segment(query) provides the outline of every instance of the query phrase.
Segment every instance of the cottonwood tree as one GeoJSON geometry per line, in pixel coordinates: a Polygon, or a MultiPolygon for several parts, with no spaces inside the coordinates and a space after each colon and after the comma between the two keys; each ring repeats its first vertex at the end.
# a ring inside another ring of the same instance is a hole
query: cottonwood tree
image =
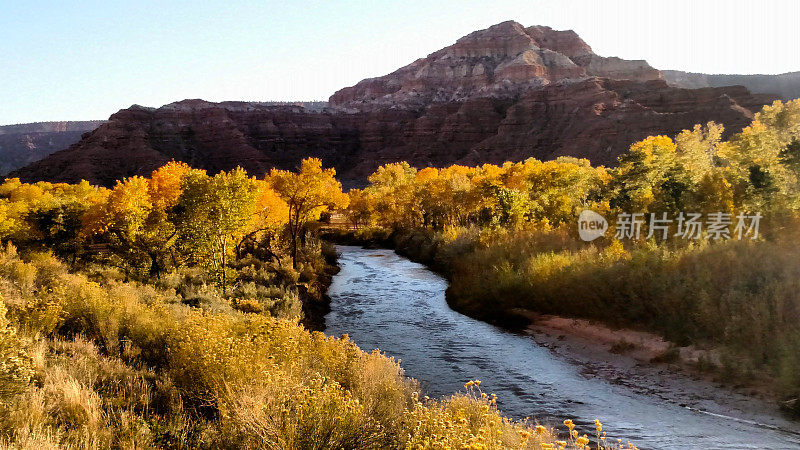
{"type": "Polygon", "coordinates": [[[604,171],[592,168],[588,160],[568,157],[560,157],[555,160],[543,162],[536,160],[529,167],[526,175],[529,195],[531,204],[529,213],[532,220],[554,226],[570,222],[577,218],[578,211],[587,206],[593,194],[601,184],[604,171]]]}
{"type": "Polygon", "coordinates": [[[418,226],[423,220],[421,201],[417,189],[419,185],[416,179],[417,170],[405,162],[387,164],[378,168],[369,178],[370,186],[365,189],[365,195],[370,198],[377,221],[381,224],[395,228],[418,226]]]}
{"type": "Polygon", "coordinates": [[[792,153],[794,142],[800,140],[800,100],[793,100],[785,103],[778,101],[766,106],[756,114],[752,123],[720,146],[719,152],[731,173],[735,176],[734,185],[744,192],[743,203],[747,209],[758,210],[778,208],[798,203],[798,184],[798,175],[787,157],[792,153]]]}
{"type": "Polygon", "coordinates": [[[295,173],[291,171],[272,169],[266,179],[288,206],[288,226],[291,242],[291,255],[293,268],[297,269],[298,261],[298,247],[300,239],[304,236],[309,222],[318,220],[323,213],[334,209],[347,207],[349,200],[348,195],[342,192],[341,184],[335,178],[335,168],[323,169],[321,160],[314,158],[307,158],[302,161],[299,172],[295,173]]]}
{"type": "Polygon", "coordinates": [[[709,175],[718,167],[719,154],[719,148],[722,141],[722,135],[725,127],[712,121],[703,126],[698,124],[694,126],[692,130],[684,130],[675,137],[677,157],[684,166],[690,169],[689,174],[693,181],[697,182],[709,175]]]}
{"type": "Polygon", "coordinates": [[[374,205],[370,199],[363,190],[357,189],[353,189],[348,192],[349,200],[349,205],[345,213],[346,216],[351,224],[357,229],[361,227],[365,227],[370,225],[373,219],[374,211],[374,205]]]}
{"type": "Polygon", "coordinates": [[[241,259],[246,251],[258,251],[262,256],[281,263],[281,256],[275,246],[275,242],[280,242],[278,238],[281,230],[289,222],[289,208],[286,203],[267,181],[257,180],[256,184],[257,192],[251,224],[247,226],[248,231],[237,244],[236,251],[236,256],[241,259]]]}
{"type": "Polygon", "coordinates": [[[175,255],[174,248],[178,239],[178,230],[174,222],[174,210],[182,193],[183,179],[194,170],[184,163],[173,161],[152,172],[148,187],[148,192],[152,206],[143,229],[142,241],[151,261],[150,275],[159,276],[170,258],[172,265],[177,265],[179,259],[175,255]]]}
{"type": "Polygon", "coordinates": [[[417,195],[420,199],[422,214],[425,222],[430,224],[436,229],[443,229],[448,226],[461,225],[465,224],[469,216],[477,210],[477,206],[480,202],[480,196],[472,180],[475,173],[475,168],[458,165],[452,165],[438,171],[437,176],[422,184],[417,191],[417,195]]]}
{"type": "Polygon", "coordinates": [[[108,195],[105,201],[89,208],[83,216],[83,235],[105,235],[112,251],[124,261],[126,268],[145,271],[150,276],[159,276],[166,267],[168,257],[173,254],[173,249],[177,239],[177,230],[172,220],[171,215],[181,193],[182,180],[191,170],[187,164],[171,162],[153,172],[150,179],[139,177],[132,177],[118,182],[108,195]]]}
{"type": "Polygon", "coordinates": [[[105,202],[96,205],[88,211],[83,221],[84,229],[82,233],[89,236],[94,235],[101,235],[107,243],[111,253],[122,260],[118,263],[126,272],[142,270],[147,265],[148,253],[143,239],[145,223],[152,209],[152,204],[148,192],[149,180],[139,176],[135,176],[118,181],[109,194],[105,202]]]}
{"type": "Polygon", "coordinates": [[[685,202],[684,194],[689,193],[693,185],[690,176],[678,157],[676,144],[668,136],[651,136],[631,145],[628,152],[620,156],[618,167],[612,171],[612,189],[610,201],[611,206],[623,212],[678,211],[682,210],[685,202]]]}
{"type": "Polygon", "coordinates": [[[221,172],[212,177],[200,171],[192,171],[185,176],[181,195],[176,206],[176,220],[181,239],[195,262],[210,268],[223,290],[223,295],[227,293],[228,278],[227,267],[238,243],[248,233],[248,226],[252,223],[258,192],[256,180],[248,176],[243,169],[237,168],[229,172],[221,172]]]}

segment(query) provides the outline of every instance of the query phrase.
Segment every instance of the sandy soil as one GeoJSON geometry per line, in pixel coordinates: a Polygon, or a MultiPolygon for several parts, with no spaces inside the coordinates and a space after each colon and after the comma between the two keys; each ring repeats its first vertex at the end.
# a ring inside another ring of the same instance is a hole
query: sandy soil
{"type": "Polygon", "coordinates": [[[758,424],[800,434],[800,422],[787,418],[779,409],[777,399],[770,395],[762,383],[755,382],[747,386],[729,386],[714,381],[710,373],[697,371],[696,364],[701,359],[713,364],[718,360],[714,351],[686,347],[678,348],[654,334],[623,329],[617,330],[585,320],[535,314],[527,311],[517,311],[531,318],[532,323],[526,331],[538,343],[545,346],[558,355],[582,367],[585,376],[601,378],[613,384],[622,385],[633,391],[705,413],[758,424]]]}

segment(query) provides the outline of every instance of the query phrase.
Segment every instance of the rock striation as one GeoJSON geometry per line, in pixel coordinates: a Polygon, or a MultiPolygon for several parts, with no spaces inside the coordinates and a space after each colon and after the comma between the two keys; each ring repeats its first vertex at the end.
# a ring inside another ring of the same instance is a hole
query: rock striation
{"type": "Polygon", "coordinates": [[[628,61],[617,58],[604,58],[593,53],[591,48],[573,30],[557,31],[545,26],[524,27],[516,22],[508,21],[464,36],[454,44],[418,60],[384,77],[366,79],[351,87],[342,89],[332,95],[329,102],[334,106],[361,107],[365,105],[378,106],[403,104],[407,106],[423,106],[431,102],[459,101],[473,97],[507,97],[563,79],[578,79],[592,76],[643,81],[661,79],[660,73],[643,61],[628,61]]]}
{"type": "Polygon", "coordinates": [[[754,93],[764,93],[777,94],[785,100],[790,100],[800,98],[800,71],[773,75],[766,75],[760,74],[746,75],[707,74],[668,70],[663,70],[662,75],[669,85],[686,88],[720,87],[722,86],[741,85],[754,93]]]}
{"type": "Polygon", "coordinates": [[[39,160],[55,152],[66,148],[80,140],[83,134],[96,128],[105,121],[63,121],[61,122],[43,122],[0,126],[0,176],[39,160]]]}

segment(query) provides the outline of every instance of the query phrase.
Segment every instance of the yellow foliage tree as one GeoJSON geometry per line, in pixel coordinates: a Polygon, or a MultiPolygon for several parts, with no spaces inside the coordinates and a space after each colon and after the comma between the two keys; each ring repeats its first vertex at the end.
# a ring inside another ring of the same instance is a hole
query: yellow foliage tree
{"type": "Polygon", "coordinates": [[[223,290],[223,294],[227,293],[228,275],[227,271],[229,260],[233,256],[237,246],[247,233],[253,222],[258,194],[256,180],[248,176],[243,169],[237,168],[228,172],[221,172],[211,178],[202,171],[190,171],[185,177],[183,183],[183,191],[176,207],[181,209],[177,226],[182,239],[195,262],[209,267],[216,276],[223,290]]]}
{"type": "Polygon", "coordinates": [[[309,222],[318,220],[323,212],[347,207],[350,198],[342,190],[341,185],[335,178],[335,168],[323,169],[321,160],[314,158],[309,158],[302,161],[300,171],[296,173],[289,171],[273,169],[266,178],[272,187],[285,202],[288,206],[288,226],[291,239],[291,254],[293,267],[297,268],[298,245],[301,238],[305,235],[306,227],[309,222]]]}

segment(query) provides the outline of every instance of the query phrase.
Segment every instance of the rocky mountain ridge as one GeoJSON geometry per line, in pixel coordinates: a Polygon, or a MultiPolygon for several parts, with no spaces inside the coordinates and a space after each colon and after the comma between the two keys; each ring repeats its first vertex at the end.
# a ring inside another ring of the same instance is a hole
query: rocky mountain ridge
{"type": "Polygon", "coordinates": [[[675,134],[683,129],[712,120],[723,123],[729,132],[737,131],[751,120],[754,111],[778,97],[753,94],[743,87],[685,89],[669,86],[660,73],[645,62],[597,56],[573,31],[557,31],[545,26],[525,27],[513,21],[477,31],[386,76],[368,79],[332,94],[327,107],[238,102],[213,103],[200,100],[185,100],[154,109],[134,106],[112,115],[108,122],[67,149],[10,174],[26,181],[43,179],[74,182],[84,179],[107,186],[126,176],[145,174],[173,158],[213,172],[241,166],[257,177],[273,167],[295,168],[303,157],[316,156],[335,168],[347,186],[362,186],[367,176],[381,164],[404,160],[416,166],[493,163],[529,158],[549,159],[561,156],[584,157],[596,164],[613,164],[632,142],[652,134],[675,134]]]}
{"type": "Polygon", "coordinates": [[[660,73],[644,61],[629,61],[618,58],[605,58],[594,54],[591,48],[572,30],[558,31],[546,26],[534,26],[526,28],[516,22],[508,21],[460,38],[456,43],[422,58],[385,76],[363,80],[354,86],[342,89],[333,94],[330,99],[331,105],[344,107],[423,106],[432,102],[458,101],[473,97],[508,97],[555,82],[568,79],[580,79],[594,76],[615,79],[646,81],[661,79],[660,73]]]}
{"type": "Polygon", "coordinates": [[[766,93],[778,95],[785,100],[800,98],[800,71],[771,75],[756,74],[752,75],[722,74],[709,74],[686,72],[674,70],[661,70],[662,74],[667,83],[673,86],[691,89],[709,87],[718,87],[736,85],[744,86],[753,93],[766,93]]]}
{"type": "Polygon", "coordinates": [[[106,121],[99,120],[95,121],[71,121],[43,122],[0,126],[0,176],[39,160],[55,152],[66,148],[80,140],[83,134],[96,128],[106,121]]]}

